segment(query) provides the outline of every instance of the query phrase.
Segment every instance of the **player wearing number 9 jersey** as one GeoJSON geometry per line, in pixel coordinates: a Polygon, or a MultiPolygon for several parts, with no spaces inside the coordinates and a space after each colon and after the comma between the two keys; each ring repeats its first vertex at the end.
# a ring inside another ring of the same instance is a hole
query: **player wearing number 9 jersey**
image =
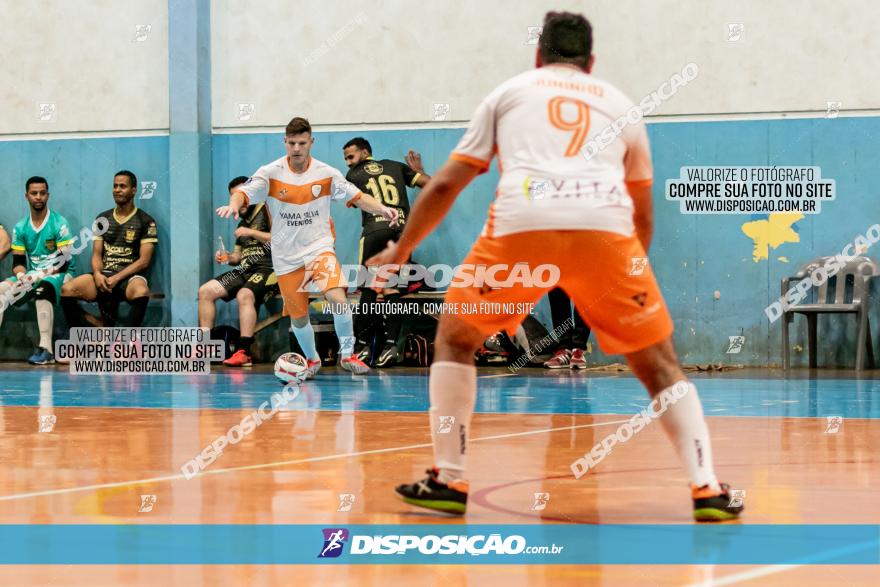
{"type": "MultiPolygon", "coordinates": [[[[591,25],[581,14],[548,12],[536,56],[537,69],[517,76],[498,86],[477,108],[472,123],[447,162],[424,189],[400,239],[368,264],[398,264],[404,262],[417,244],[442,221],[458,194],[497,157],[501,178],[482,233],[463,262],[467,266],[496,266],[495,278],[505,282],[520,262],[533,269],[546,263],[559,267],[559,285],[569,296],[607,354],[623,354],[636,375],[662,406],[674,403],[659,419],[684,463],[691,481],[694,516],[697,520],[735,519],[742,509],[715,476],[709,434],[696,388],[681,372],[672,342],[673,325],[651,268],[642,265],[651,240],[651,159],[644,122],[624,125],[621,134],[597,152],[583,153],[584,146],[632,108],[634,104],[612,85],[589,74],[593,66],[591,25]]],[[[525,315],[497,313],[461,316],[444,314],[440,317],[429,386],[431,424],[435,462],[426,479],[397,487],[397,494],[408,503],[441,511],[465,513],[468,487],[465,477],[465,447],[476,395],[476,374],[472,355],[487,335],[502,329],[512,331],[525,315]]],[[[445,301],[453,308],[489,302],[488,307],[538,301],[554,284],[530,288],[521,280],[508,288],[451,287],[445,301]]],[[[587,446],[585,455],[570,466],[576,478],[596,465],[587,446]]]]}

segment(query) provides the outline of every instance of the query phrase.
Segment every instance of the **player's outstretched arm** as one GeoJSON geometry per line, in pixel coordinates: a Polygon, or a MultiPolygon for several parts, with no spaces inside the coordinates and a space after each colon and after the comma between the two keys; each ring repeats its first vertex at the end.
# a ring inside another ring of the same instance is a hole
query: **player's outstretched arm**
{"type": "Polygon", "coordinates": [[[217,215],[222,218],[227,218],[232,217],[235,219],[239,219],[239,209],[249,200],[243,191],[235,190],[230,196],[230,200],[228,205],[218,207],[216,210],[217,215]]]}
{"type": "Polygon", "coordinates": [[[399,213],[397,209],[386,206],[371,196],[361,193],[360,196],[350,201],[350,205],[354,205],[365,212],[375,215],[381,215],[390,221],[390,227],[396,227],[398,224],[399,213]]]}

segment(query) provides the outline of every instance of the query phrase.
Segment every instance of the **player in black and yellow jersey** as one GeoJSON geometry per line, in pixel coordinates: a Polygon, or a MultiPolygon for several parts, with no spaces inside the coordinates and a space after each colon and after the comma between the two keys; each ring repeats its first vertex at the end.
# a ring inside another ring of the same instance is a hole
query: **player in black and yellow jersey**
{"type": "MultiPolygon", "coordinates": [[[[399,227],[392,228],[384,217],[362,212],[363,232],[360,247],[359,264],[384,249],[389,241],[397,241],[404,227],[410,208],[406,187],[424,187],[430,178],[424,171],[419,154],[411,150],[406,157],[406,163],[387,159],[377,160],[372,157],[371,144],[361,136],[348,140],[343,149],[343,155],[349,170],[346,179],[387,206],[395,208],[399,211],[399,227]]],[[[361,305],[355,326],[356,345],[355,354],[366,363],[370,357],[369,343],[383,322],[383,317],[372,311],[377,295],[372,289],[365,287],[361,289],[361,305]]],[[[375,362],[376,367],[393,365],[400,355],[397,346],[402,324],[402,313],[396,312],[385,316],[385,340],[383,349],[375,362]]],[[[383,293],[385,301],[391,305],[399,303],[400,290],[386,289],[383,293]]]]}
{"type": "MultiPolygon", "coordinates": [[[[225,257],[221,251],[214,256],[217,263],[226,263],[237,267],[203,284],[199,290],[198,301],[199,327],[213,328],[216,312],[215,303],[218,298],[227,301],[235,299],[238,303],[241,336],[235,353],[224,362],[227,366],[252,366],[251,352],[259,308],[266,301],[279,294],[279,288],[272,264],[270,244],[271,236],[271,219],[264,203],[242,207],[239,213],[241,219],[234,233],[236,237],[234,250],[225,257]]],[[[241,176],[232,180],[228,187],[230,194],[234,188],[248,181],[248,177],[241,176]]]]}
{"type": "Polygon", "coordinates": [[[142,325],[146,312],[150,292],[147,276],[158,240],[158,232],[155,220],[148,214],[134,205],[138,182],[135,174],[127,170],[121,170],[114,175],[112,195],[116,206],[99,214],[98,219],[105,219],[109,227],[101,236],[95,236],[91,260],[92,273],[79,276],[65,283],[62,289],[61,304],[70,327],[85,326],[77,300],[93,301],[97,299],[105,326],[114,326],[117,320],[119,304],[124,299],[131,305],[127,321],[130,326],[138,327],[142,325]]]}

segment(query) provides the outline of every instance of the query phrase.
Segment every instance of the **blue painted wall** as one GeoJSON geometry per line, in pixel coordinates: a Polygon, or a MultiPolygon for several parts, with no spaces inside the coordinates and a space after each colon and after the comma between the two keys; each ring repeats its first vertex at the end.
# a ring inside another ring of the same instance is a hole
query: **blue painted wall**
{"type": "MultiPolygon", "coordinates": [[[[880,176],[880,118],[857,118],[671,123],[649,125],[655,169],[655,236],[650,256],[676,324],[676,342],[683,363],[724,363],[763,365],[780,363],[780,323],[770,324],[762,309],[779,295],[779,280],[816,256],[834,254],[880,218],[874,187],[880,176]],[[769,259],[755,262],[752,257],[753,242],[741,231],[741,224],[764,216],[680,215],[677,204],[663,199],[664,180],[679,176],[680,167],[688,165],[820,165],[823,176],[837,181],[837,200],[824,204],[820,216],[809,216],[795,225],[802,241],[771,249],[769,259]],[[727,354],[729,336],[745,334],[747,343],[740,354],[727,354]],[[722,295],[717,301],[712,297],[716,290],[722,295]],[[787,256],[788,264],[776,259],[787,256]]],[[[429,174],[444,162],[464,131],[453,129],[318,133],[313,156],[345,171],[341,145],[360,133],[370,141],[377,157],[402,159],[409,148],[420,151],[429,174]]],[[[418,250],[417,260],[426,263],[459,263],[482,228],[498,177],[496,165],[482,176],[460,196],[448,217],[418,250]]],[[[282,155],[282,133],[266,135],[223,135],[214,137],[214,186],[223,186],[233,175],[250,175],[258,166],[282,155]]],[[[854,319],[820,319],[820,365],[851,365],[853,355],[854,319]]],[[[343,263],[356,263],[360,215],[334,203],[333,216],[337,227],[337,251],[343,263]]],[[[798,321],[792,328],[793,342],[806,349],[805,326],[798,321]]],[[[232,222],[215,222],[215,235],[231,238],[232,222]]],[[[873,315],[875,345],[880,339],[880,312],[873,315]]],[[[592,363],[609,361],[593,343],[592,363]]],[[[215,190],[215,206],[225,201],[225,190],[215,190]]],[[[542,304],[538,316],[546,322],[548,314],[542,304]]],[[[796,352],[792,361],[805,364],[804,358],[796,352]]]]}
{"type": "MultiPolygon", "coordinates": [[[[683,363],[731,363],[762,365],[780,364],[780,323],[770,325],[762,309],[778,296],[779,280],[813,257],[836,253],[880,218],[875,191],[880,175],[880,117],[854,118],[649,124],[655,168],[655,235],[650,256],[676,323],[676,341],[683,363]],[[740,230],[743,223],[762,217],[736,216],[685,216],[662,197],[665,179],[678,176],[681,165],[820,165],[823,176],[837,181],[837,201],[824,204],[820,216],[809,216],[795,225],[801,240],[770,250],[769,260],[752,261],[752,241],[740,230]],[[727,355],[728,336],[746,334],[746,346],[739,355],[727,355]],[[722,294],[719,300],[712,299],[716,290],[722,294]]],[[[142,206],[157,218],[163,239],[154,273],[155,288],[162,289],[173,267],[175,253],[166,240],[169,215],[167,184],[168,139],[161,137],[144,138],[13,142],[0,143],[0,169],[4,182],[0,219],[8,228],[26,212],[22,182],[31,174],[45,174],[52,183],[52,205],[67,216],[76,228],[112,203],[109,190],[113,172],[125,166],[144,179],[157,179],[160,185],[155,198],[142,206]]],[[[459,263],[480,231],[494,193],[498,173],[494,165],[459,197],[449,216],[417,252],[418,260],[425,263],[459,263]]],[[[452,129],[317,133],[313,156],[345,171],[340,152],[345,141],[360,133],[372,142],[376,156],[402,159],[409,148],[420,151],[429,174],[444,162],[463,131],[452,129]]],[[[251,174],[258,166],[283,155],[282,134],[226,135],[213,136],[213,208],[226,202],[226,185],[233,176],[251,174]]],[[[820,365],[852,365],[855,326],[854,319],[820,320],[820,365]]],[[[333,212],[337,233],[337,251],[342,263],[355,263],[360,229],[360,213],[335,203],[333,212]]],[[[234,221],[213,219],[213,233],[199,237],[233,243],[234,221]]],[[[218,311],[218,321],[236,323],[234,304],[218,311]]],[[[792,343],[806,347],[805,326],[797,322],[792,343]]],[[[880,348],[880,311],[872,313],[875,347],[880,348]]],[[[3,356],[9,356],[8,323],[4,323],[0,335],[3,356]]],[[[591,362],[608,362],[594,344],[591,362]]],[[[795,364],[805,364],[805,353],[795,353],[795,364]]],[[[10,261],[5,261],[0,270],[8,276],[10,261]]],[[[225,269],[214,265],[215,276],[225,269]]]]}
{"type": "MultiPolygon", "coordinates": [[[[169,205],[168,180],[168,138],[163,136],[147,137],[0,142],[0,201],[0,221],[11,235],[14,224],[29,212],[24,196],[26,178],[35,175],[44,176],[50,183],[50,207],[66,217],[76,234],[84,226],[90,226],[97,214],[113,207],[112,183],[115,172],[121,169],[129,169],[137,175],[139,181],[152,180],[157,182],[157,189],[152,198],[135,202],[157,220],[160,242],[152,267],[151,290],[162,292],[172,270],[172,248],[169,241],[169,222],[172,212],[169,205]]],[[[7,310],[0,331],[0,359],[22,359],[29,355],[38,338],[33,303],[7,310]],[[27,343],[22,341],[20,333],[23,327],[27,343]]],[[[168,322],[167,310],[168,300],[151,303],[146,325],[155,326],[168,322]]],[[[90,271],[91,246],[76,259],[78,273],[90,271]]],[[[0,265],[0,277],[5,278],[11,274],[11,254],[0,265]]],[[[56,335],[64,332],[60,308],[56,308],[56,335]]]]}

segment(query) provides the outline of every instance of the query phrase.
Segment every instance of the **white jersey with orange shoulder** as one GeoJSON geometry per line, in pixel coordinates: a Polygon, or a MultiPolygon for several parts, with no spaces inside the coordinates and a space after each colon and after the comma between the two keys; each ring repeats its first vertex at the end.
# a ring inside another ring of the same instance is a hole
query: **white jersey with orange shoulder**
{"type": "Polygon", "coordinates": [[[624,126],[620,135],[607,142],[608,131],[598,140],[598,135],[635,105],[614,86],[571,66],[550,65],[525,72],[501,84],[480,103],[466,132],[452,153],[451,159],[469,163],[487,170],[493,156],[497,155],[501,178],[482,235],[497,236],[536,230],[598,230],[630,235],[634,232],[633,205],[626,185],[651,184],[652,166],[646,128],[642,120],[624,126]],[[584,146],[604,145],[594,154],[584,146]]]}
{"type": "Polygon", "coordinates": [[[271,249],[273,265],[277,275],[283,275],[297,270],[321,253],[334,251],[334,237],[330,212],[331,200],[345,201],[347,207],[351,207],[363,194],[336,169],[312,157],[305,172],[297,173],[291,170],[286,156],[259,168],[247,181],[236,189],[245,193],[249,203],[265,202],[271,217],[271,249]]]}

